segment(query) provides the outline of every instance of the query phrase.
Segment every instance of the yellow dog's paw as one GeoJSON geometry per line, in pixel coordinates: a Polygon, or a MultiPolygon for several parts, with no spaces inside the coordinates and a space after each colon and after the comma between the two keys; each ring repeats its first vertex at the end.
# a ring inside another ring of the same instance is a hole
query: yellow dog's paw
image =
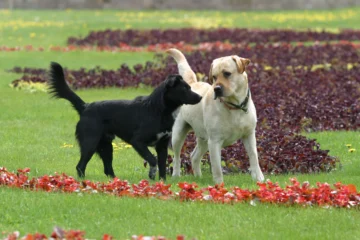
{"type": "Polygon", "coordinates": [[[258,167],[254,169],[250,169],[251,175],[254,181],[264,182],[265,179],[263,174],[260,168],[258,167]]]}

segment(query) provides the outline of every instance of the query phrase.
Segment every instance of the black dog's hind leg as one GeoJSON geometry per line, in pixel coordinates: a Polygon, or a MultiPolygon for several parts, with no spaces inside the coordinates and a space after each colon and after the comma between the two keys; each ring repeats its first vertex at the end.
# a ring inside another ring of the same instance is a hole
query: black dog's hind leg
{"type": "Polygon", "coordinates": [[[150,166],[149,177],[150,179],[154,180],[156,175],[157,169],[157,161],[153,154],[151,153],[147,147],[147,145],[139,141],[135,140],[134,139],[131,143],[131,144],[136,151],[137,151],[140,156],[148,162],[150,166]]]}
{"type": "Polygon", "coordinates": [[[97,152],[101,158],[103,162],[104,168],[104,172],[106,175],[111,177],[114,178],[115,176],[112,164],[113,158],[113,151],[112,140],[106,139],[101,139],[99,143],[97,148],[97,152]]]}
{"type": "Polygon", "coordinates": [[[77,172],[79,177],[85,177],[85,170],[88,163],[93,155],[96,151],[101,137],[102,131],[96,123],[92,123],[88,121],[80,121],[77,125],[76,132],[76,136],[80,147],[81,155],[80,160],[76,167],[77,172]]]}
{"type": "Polygon", "coordinates": [[[77,172],[79,177],[85,177],[85,170],[88,163],[95,152],[97,147],[98,141],[97,139],[91,138],[92,139],[87,139],[79,141],[80,148],[81,152],[81,155],[80,160],[76,167],[77,172]]]}
{"type": "Polygon", "coordinates": [[[155,149],[157,153],[158,160],[159,174],[159,179],[167,180],[166,179],[166,164],[168,155],[168,151],[169,137],[165,137],[161,139],[160,139],[156,145],[155,149]]]}

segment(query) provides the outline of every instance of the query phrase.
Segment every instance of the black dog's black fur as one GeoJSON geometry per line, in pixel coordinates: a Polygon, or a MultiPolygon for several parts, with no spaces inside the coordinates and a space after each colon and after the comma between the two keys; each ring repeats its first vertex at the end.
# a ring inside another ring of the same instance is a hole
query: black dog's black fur
{"type": "Polygon", "coordinates": [[[180,75],[171,75],[154,90],[151,95],[138,97],[133,100],[114,100],[94,102],[87,104],[77,95],[70,89],[65,80],[63,69],[60,64],[51,62],[51,74],[48,82],[50,91],[54,97],[67,99],[79,114],[80,119],[76,127],[76,137],[80,146],[81,156],[80,160],[76,167],[79,177],[84,177],[87,164],[96,151],[103,161],[104,169],[104,173],[108,176],[115,177],[112,165],[113,155],[112,141],[117,136],[133,146],[140,156],[146,160],[150,165],[149,178],[155,179],[157,168],[157,161],[153,154],[148,150],[148,146],[155,146],[158,158],[159,172],[159,177],[166,180],[166,163],[168,151],[168,144],[174,121],[174,113],[182,104],[198,104],[201,100],[201,96],[192,91],[189,85],[184,81],[180,75]]]}

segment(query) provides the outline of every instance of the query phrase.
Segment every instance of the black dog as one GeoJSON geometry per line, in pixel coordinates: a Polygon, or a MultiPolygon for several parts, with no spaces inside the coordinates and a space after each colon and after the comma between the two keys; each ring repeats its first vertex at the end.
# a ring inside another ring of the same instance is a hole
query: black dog
{"type": "Polygon", "coordinates": [[[63,98],[69,101],[80,115],[80,119],[76,127],[76,137],[80,146],[81,156],[80,160],[76,167],[79,177],[84,177],[87,164],[95,152],[99,153],[104,165],[104,173],[108,176],[115,177],[112,165],[113,155],[112,141],[117,136],[126,142],[132,145],[139,155],[147,161],[150,166],[149,177],[155,179],[157,168],[157,161],[153,154],[148,150],[148,146],[155,146],[158,158],[159,172],[159,177],[166,180],[166,163],[168,152],[168,144],[174,121],[174,114],[179,107],[184,104],[196,104],[200,102],[202,97],[191,90],[190,86],[184,81],[180,75],[171,75],[163,82],[148,96],[142,96],[138,97],[133,100],[117,100],[101,101],[90,103],[86,103],[70,89],[65,80],[63,69],[60,64],[51,62],[51,74],[48,82],[50,91],[54,98],[63,98]]]}

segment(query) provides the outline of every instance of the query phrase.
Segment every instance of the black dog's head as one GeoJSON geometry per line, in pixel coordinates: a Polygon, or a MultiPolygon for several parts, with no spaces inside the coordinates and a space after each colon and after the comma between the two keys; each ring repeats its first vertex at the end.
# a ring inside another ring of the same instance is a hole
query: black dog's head
{"type": "Polygon", "coordinates": [[[166,80],[165,85],[166,91],[165,96],[166,100],[171,101],[175,103],[180,105],[184,104],[188,104],[193,105],[198,103],[201,101],[202,97],[198,94],[192,91],[190,85],[184,81],[181,75],[169,75],[166,80]]]}

